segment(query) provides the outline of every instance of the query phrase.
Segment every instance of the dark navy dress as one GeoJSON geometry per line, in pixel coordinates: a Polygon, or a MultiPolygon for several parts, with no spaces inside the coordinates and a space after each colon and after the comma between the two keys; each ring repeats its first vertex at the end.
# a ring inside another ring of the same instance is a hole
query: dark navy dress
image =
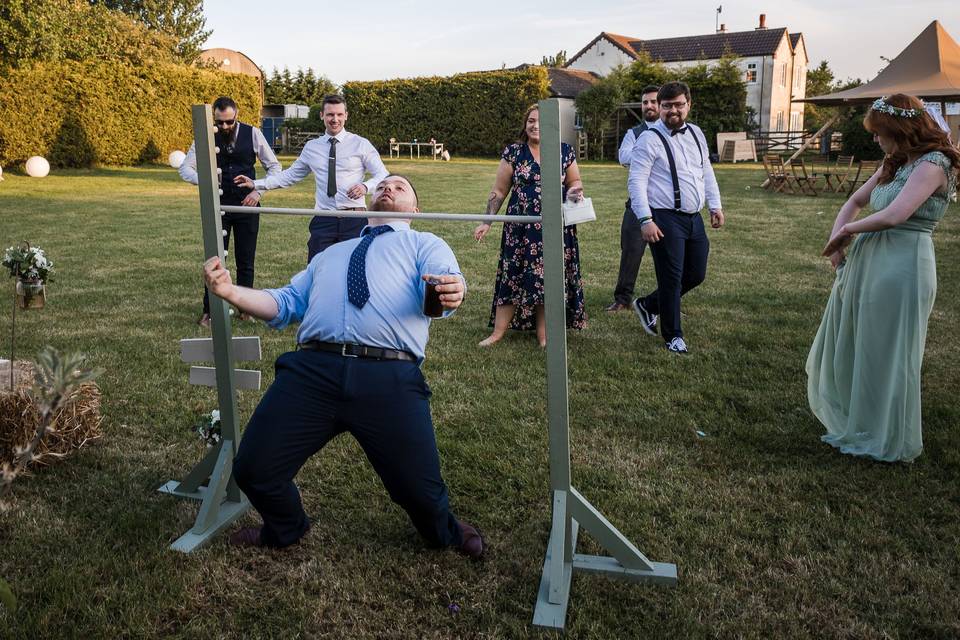
{"type": "MultiPolygon", "coordinates": [[[[510,328],[521,330],[535,329],[535,305],[544,305],[543,256],[542,224],[503,223],[502,241],[489,327],[493,325],[497,305],[517,305],[510,328]]],[[[506,215],[541,215],[541,191],[540,168],[526,143],[515,143],[506,147],[501,158],[510,163],[513,169],[511,190],[506,215]]],[[[575,226],[564,227],[566,311],[566,321],[569,328],[581,329],[587,326],[580,272],[579,252],[575,226]]],[[[576,159],[572,148],[566,144],[561,144],[563,174],[576,159]]],[[[564,183],[563,194],[565,198],[567,188],[564,183]]]]}

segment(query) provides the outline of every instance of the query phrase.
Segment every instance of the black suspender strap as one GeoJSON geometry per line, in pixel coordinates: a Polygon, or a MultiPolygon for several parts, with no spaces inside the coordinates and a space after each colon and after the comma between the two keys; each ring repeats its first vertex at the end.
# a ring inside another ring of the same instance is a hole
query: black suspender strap
{"type": "MultiPolygon", "coordinates": [[[[667,157],[672,181],[674,196],[674,209],[679,212],[681,209],[680,185],[674,156],[666,138],[657,129],[646,129],[652,132],[658,136],[661,140],[665,149],[667,157]]],[[[698,146],[699,149],[699,141],[698,146]]]]}
{"type": "Polygon", "coordinates": [[[693,138],[698,148],[698,151],[700,155],[700,163],[701,169],[704,165],[704,158],[703,151],[698,138],[696,134],[693,130],[688,128],[688,132],[693,138]]]}

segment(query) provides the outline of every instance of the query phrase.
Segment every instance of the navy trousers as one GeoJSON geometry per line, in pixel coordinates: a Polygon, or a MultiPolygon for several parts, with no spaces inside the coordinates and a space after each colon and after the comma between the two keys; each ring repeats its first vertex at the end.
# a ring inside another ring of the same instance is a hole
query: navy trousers
{"type": "MultiPolygon", "coordinates": [[[[260,215],[247,213],[226,213],[221,218],[221,225],[226,234],[223,238],[223,246],[225,251],[229,249],[230,237],[234,236],[234,257],[236,265],[235,284],[246,287],[253,287],[255,272],[255,258],[259,229],[260,215]]],[[[203,298],[203,313],[208,314],[210,309],[208,291],[205,286],[203,298]]],[[[223,204],[239,205],[241,203],[223,202],[223,204]]]]}
{"type": "Polygon", "coordinates": [[[614,300],[625,305],[632,303],[634,296],[634,289],[639,269],[647,243],[643,240],[640,222],[631,207],[630,201],[627,199],[624,215],[621,226],[620,239],[621,253],[617,284],[614,293],[614,300]]]}
{"type": "Polygon", "coordinates": [[[668,343],[675,337],[682,337],[680,314],[681,297],[704,281],[709,251],[709,243],[701,215],[680,213],[667,209],[652,209],[653,221],[663,233],[663,239],[649,245],[653,257],[658,288],[643,299],[642,304],[647,310],[660,316],[659,320],[660,334],[668,343]]]}
{"type": "Polygon", "coordinates": [[[359,443],[393,500],[406,511],[418,531],[431,547],[458,546],[462,542],[460,525],[449,510],[447,489],[441,475],[429,403],[430,391],[416,363],[344,357],[334,352],[300,351],[284,353],[275,363],[276,377],[248,423],[233,465],[236,482],[263,518],[261,538],[266,546],[283,547],[297,542],[310,528],[294,478],[307,459],[342,432],[349,432],[359,443]]]}
{"type": "MultiPolygon", "coordinates": [[[[311,219],[309,227],[310,235],[308,242],[308,265],[315,255],[336,243],[358,237],[367,222],[367,218],[340,218],[320,216],[316,216],[311,219]]],[[[348,209],[354,211],[363,209],[348,209]]]]}

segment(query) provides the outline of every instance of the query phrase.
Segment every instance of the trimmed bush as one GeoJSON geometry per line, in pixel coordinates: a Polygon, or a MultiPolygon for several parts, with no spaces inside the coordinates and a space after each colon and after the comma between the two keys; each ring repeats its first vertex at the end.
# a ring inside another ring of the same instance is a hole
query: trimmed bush
{"type": "Polygon", "coordinates": [[[711,151],[715,151],[716,137],[717,132],[736,131],[753,131],[758,127],[751,121],[756,112],[746,106],[746,86],[734,56],[726,55],[718,61],[709,63],[704,62],[690,67],[671,66],[651,59],[645,53],[622,72],[625,92],[629,102],[641,101],[643,87],[650,84],[661,85],[671,81],[682,81],[690,86],[692,106],[687,120],[702,128],[711,151]]]}
{"type": "Polygon", "coordinates": [[[884,158],[884,153],[877,143],[873,139],[873,134],[867,131],[862,123],[869,108],[865,105],[851,108],[847,112],[836,126],[836,130],[841,132],[842,153],[851,155],[861,160],[879,160],[884,158]]]}
{"type": "Polygon", "coordinates": [[[348,129],[367,138],[378,148],[385,151],[391,137],[401,141],[427,141],[433,137],[457,155],[498,156],[505,145],[516,140],[526,107],[550,95],[546,68],[531,67],[523,70],[480,72],[460,74],[448,77],[429,77],[369,82],[349,82],[342,87],[349,111],[348,129]]]}
{"type": "Polygon", "coordinates": [[[46,156],[54,166],[129,165],[164,158],[172,149],[186,150],[193,140],[190,105],[213,101],[218,95],[229,95],[237,101],[242,119],[258,122],[261,104],[260,94],[256,79],[238,74],[225,73],[172,64],[161,64],[133,68],[122,62],[85,62],[59,61],[0,71],[0,95],[5,96],[0,105],[0,164],[20,163],[32,155],[46,156]]]}

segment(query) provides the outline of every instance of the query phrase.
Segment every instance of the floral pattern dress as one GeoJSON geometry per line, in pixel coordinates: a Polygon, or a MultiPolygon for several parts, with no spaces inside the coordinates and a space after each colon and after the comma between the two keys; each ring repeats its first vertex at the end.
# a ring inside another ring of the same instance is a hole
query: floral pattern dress
{"type": "MultiPolygon", "coordinates": [[[[543,256],[542,227],[540,223],[503,223],[501,247],[489,324],[492,328],[497,306],[516,305],[510,328],[520,330],[531,330],[535,328],[535,305],[544,305],[543,256]]],[[[506,215],[541,215],[541,190],[540,167],[526,143],[517,143],[506,146],[501,158],[510,163],[513,169],[511,189],[506,215]]],[[[566,318],[568,328],[584,329],[587,321],[580,272],[579,251],[575,226],[564,227],[566,318]]],[[[575,154],[569,145],[561,144],[563,173],[575,160],[575,154]]],[[[567,185],[563,184],[563,195],[565,199],[567,185]]]]}

